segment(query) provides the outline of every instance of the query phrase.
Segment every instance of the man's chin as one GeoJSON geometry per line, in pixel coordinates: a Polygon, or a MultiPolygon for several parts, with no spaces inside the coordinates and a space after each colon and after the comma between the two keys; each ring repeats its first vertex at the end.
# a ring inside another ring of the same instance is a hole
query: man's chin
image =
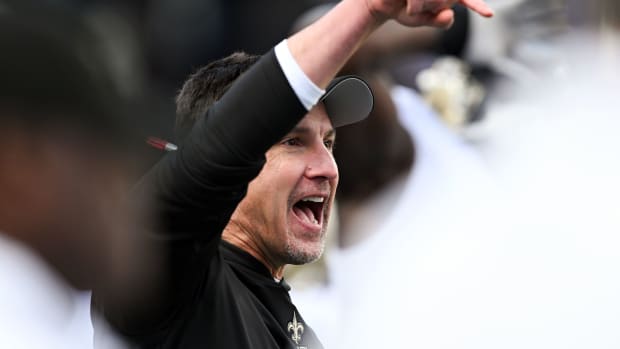
{"type": "Polygon", "coordinates": [[[320,241],[319,246],[314,246],[311,248],[302,248],[290,246],[287,246],[287,264],[296,265],[301,265],[310,263],[318,260],[321,256],[324,250],[324,243],[320,241]]]}

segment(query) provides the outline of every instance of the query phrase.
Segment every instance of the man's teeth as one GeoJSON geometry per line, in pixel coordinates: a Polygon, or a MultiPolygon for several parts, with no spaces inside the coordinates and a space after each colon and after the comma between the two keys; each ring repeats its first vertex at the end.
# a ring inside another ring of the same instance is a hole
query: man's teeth
{"type": "Polygon", "coordinates": [[[324,197],[309,197],[302,199],[302,201],[307,202],[311,202],[320,203],[324,202],[324,197]]]}

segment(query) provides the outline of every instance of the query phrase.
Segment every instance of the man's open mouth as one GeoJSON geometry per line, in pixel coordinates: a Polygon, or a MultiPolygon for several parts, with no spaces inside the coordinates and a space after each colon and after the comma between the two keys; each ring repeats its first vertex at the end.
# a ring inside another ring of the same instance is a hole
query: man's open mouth
{"type": "Polygon", "coordinates": [[[296,202],[293,206],[293,210],[297,217],[304,222],[314,225],[318,225],[322,224],[323,218],[322,220],[326,198],[321,196],[308,196],[296,202]]]}

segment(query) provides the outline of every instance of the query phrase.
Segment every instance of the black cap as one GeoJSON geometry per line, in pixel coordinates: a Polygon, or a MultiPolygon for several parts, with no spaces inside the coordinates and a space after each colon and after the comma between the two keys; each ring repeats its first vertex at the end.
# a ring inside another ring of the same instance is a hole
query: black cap
{"type": "Polygon", "coordinates": [[[366,82],[357,76],[348,75],[335,78],[328,86],[325,93],[319,100],[325,104],[327,113],[331,120],[334,128],[339,127],[355,123],[363,120],[369,115],[372,110],[374,101],[372,91],[366,82]]]}
{"type": "MultiPolygon", "coordinates": [[[[319,102],[324,103],[326,110],[334,128],[356,123],[367,118],[373,108],[374,100],[372,92],[368,84],[359,77],[352,75],[347,75],[338,77],[332,80],[319,100],[319,102]]],[[[145,140],[151,147],[160,150],[173,151],[178,149],[176,145],[158,137],[150,136],[145,140]]],[[[186,125],[177,132],[177,138],[182,139],[186,136],[193,126],[193,125],[186,125]]]]}

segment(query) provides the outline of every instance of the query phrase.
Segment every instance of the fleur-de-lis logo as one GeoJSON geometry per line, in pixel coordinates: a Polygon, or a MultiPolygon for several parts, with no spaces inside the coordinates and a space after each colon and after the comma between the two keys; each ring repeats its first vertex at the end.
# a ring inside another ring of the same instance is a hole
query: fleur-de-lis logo
{"type": "Polygon", "coordinates": [[[297,344],[301,341],[303,332],[304,332],[304,327],[302,323],[297,321],[295,312],[294,312],[292,321],[288,323],[287,327],[287,331],[292,333],[291,339],[297,344]]]}

